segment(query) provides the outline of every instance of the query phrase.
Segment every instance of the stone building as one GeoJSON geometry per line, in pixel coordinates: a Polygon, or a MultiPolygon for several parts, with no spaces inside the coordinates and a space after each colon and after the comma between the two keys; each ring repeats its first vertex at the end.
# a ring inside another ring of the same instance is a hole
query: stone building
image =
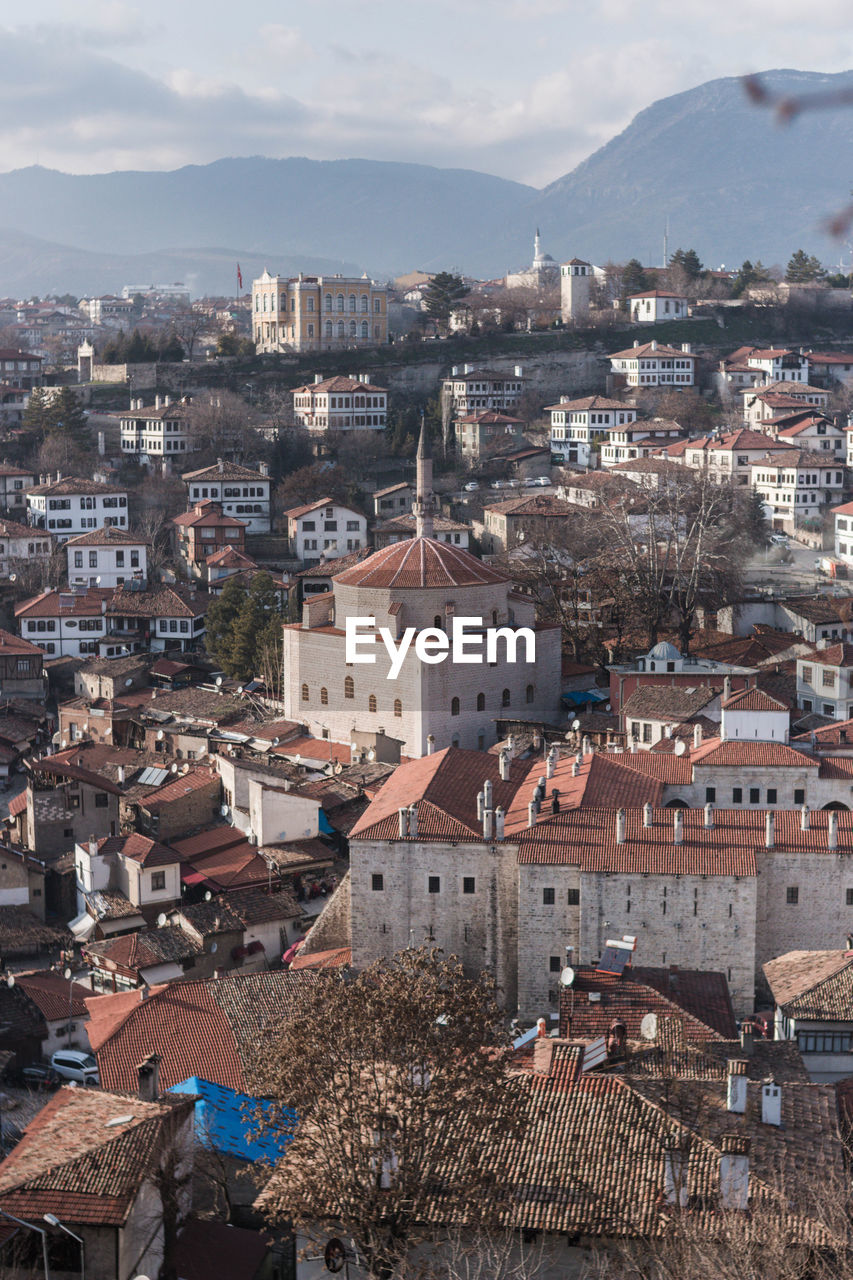
{"type": "Polygon", "coordinates": [[[534,1018],[557,1003],[559,974],[569,948],[583,964],[596,961],[610,936],[635,935],[637,964],[676,965],[725,973],[737,1015],[753,1011],[755,984],[763,963],[784,951],[823,946],[828,937],[845,937],[853,894],[853,814],[735,807],[665,808],[661,781],[626,770],[608,756],[525,761],[450,749],[400,767],[350,833],[352,961],[357,967],[424,939],[458,956],[472,972],[484,966],[494,973],[509,1008],[534,1018]]]}
{"type": "Polygon", "coordinates": [[[387,289],[366,277],[318,276],[279,277],[265,272],[252,282],[252,335],[259,353],[294,351],[324,351],[379,346],[387,342],[387,289]]]}
{"type": "Polygon", "coordinates": [[[284,626],[284,715],[337,742],[350,743],[354,730],[371,735],[386,734],[402,742],[404,755],[421,756],[434,744],[485,748],[495,742],[495,720],[510,713],[535,722],[559,720],[560,629],[535,626],[533,603],[514,592],[507,576],[458,547],[438,541],[434,536],[434,496],[432,490],[432,462],[422,433],[418,454],[418,496],[415,504],[416,536],[387,547],[335,576],[331,591],[305,602],[302,622],[284,626]],[[405,636],[430,631],[430,645],[445,645],[445,660],[422,661],[411,642],[394,677],[389,649],[378,642],[364,663],[345,663],[345,630],[347,619],[374,618],[374,628],[386,628],[396,645],[405,636]],[[454,662],[447,650],[455,619],[467,619],[470,646],[468,661],[454,662]],[[501,628],[495,639],[497,657],[489,662],[483,642],[487,628],[501,628]],[[532,636],[535,657],[528,651],[532,636]]]}

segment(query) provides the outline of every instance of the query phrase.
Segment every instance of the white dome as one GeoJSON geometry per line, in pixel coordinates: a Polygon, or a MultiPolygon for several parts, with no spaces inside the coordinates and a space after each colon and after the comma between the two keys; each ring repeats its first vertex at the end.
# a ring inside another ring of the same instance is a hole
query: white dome
{"type": "Polygon", "coordinates": [[[678,659],[682,656],[679,651],[672,643],[663,641],[655,645],[649,652],[647,657],[651,659],[668,660],[678,659]]]}

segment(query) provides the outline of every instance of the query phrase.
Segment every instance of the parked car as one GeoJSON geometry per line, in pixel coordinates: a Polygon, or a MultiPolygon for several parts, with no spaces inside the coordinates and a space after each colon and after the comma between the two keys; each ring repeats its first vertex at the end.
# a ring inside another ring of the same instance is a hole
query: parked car
{"type": "Polygon", "coordinates": [[[789,539],[787,535],[783,533],[775,533],[770,535],[768,542],[772,545],[787,546],[789,543],[789,539]]]}
{"type": "Polygon", "coordinates": [[[503,490],[506,486],[505,482],[501,480],[494,480],[490,486],[492,490],[503,490]]]}
{"type": "Polygon", "coordinates": [[[463,492],[474,492],[478,491],[480,487],[479,482],[473,480],[466,483],[463,487],[463,492]]]}
{"type": "Polygon", "coordinates": [[[62,1079],[89,1086],[100,1086],[100,1080],[97,1062],[94,1056],[78,1050],[57,1050],[52,1056],[50,1064],[54,1070],[62,1079]]]}
{"type": "Polygon", "coordinates": [[[550,478],[545,476],[540,476],[535,479],[535,484],[541,487],[547,487],[551,486],[552,482],[550,478]]]}
{"type": "Polygon", "coordinates": [[[538,479],[530,477],[526,477],[523,481],[523,487],[527,488],[536,487],[538,484],[538,479]]]}
{"type": "Polygon", "coordinates": [[[20,1074],[23,1085],[29,1088],[37,1090],[45,1090],[58,1088],[61,1083],[61,1078],[49,1063],[33,1063],[24,1067],[20,1074]]]}

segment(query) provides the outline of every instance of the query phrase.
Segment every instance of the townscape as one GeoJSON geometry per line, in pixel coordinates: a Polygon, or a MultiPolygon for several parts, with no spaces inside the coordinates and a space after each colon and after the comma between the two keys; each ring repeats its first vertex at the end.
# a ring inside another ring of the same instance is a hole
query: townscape
{"type": "Polygon", "coordinates": [[[396,279],[264,272],[230,297],[196,298],[182,285],[128,285],[107,296],[0,299],[0,1261],[6,1276],[281,1280],[343,1269],[368,1276],[849,1276],[853,1072],[853,283],[794,246],[786,268],[711,269],[680,248],[661,267],[553,259],[532,227],[533,262],[493,281],[418,269],[396,279]]]}

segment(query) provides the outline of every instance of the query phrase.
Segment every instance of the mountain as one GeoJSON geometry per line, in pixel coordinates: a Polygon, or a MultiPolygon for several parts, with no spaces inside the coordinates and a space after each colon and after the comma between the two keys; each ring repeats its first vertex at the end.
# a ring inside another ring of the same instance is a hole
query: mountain
{"type": "MultiPolygon", "coordinates": [[[[636,116],[627,129],[569,173],[548,186],[534,206],[548,251],[560,259],[576,255],[600,262],[637,256],[649,266],[661,263],[666,219],[670,219],[669,249],[694,247],[707,265],[738,265],[747,257],[785,264],[795,248],[803,247],[829,264],[839,261],[840,245],[823,230],[828,217],[849,204],[851,180],[845,161],[853,152],[853,110],[849,106],[803,111],[788,125],[778,125],[771,110],[750,103],[738,78],[713,80],[687,92],[658,101],[636,116]]],[[[797,96],[853,89],[853,71],[835,75],[781,70],[764,73],[761,80],[775,93],[797,96]]]]}
{"type": "MultiPolygon", "coordinates": [[[[802,111],[788,126],[778,126],[771,111],[748,101],[740,80],[728,77],[659,101],[642,111],[622,133],[544,191],[473,171],[363,160],[233,158],[167,172],[118,172],[101,175],[71,175],[34,166],[0,176],[0,294],[113,292],[126,283],[186,281],[196,293],[231,293],[239,259],[245,284],[265,266],[277,272],[368,272],[380,278],[414,269],[456,269],[482,277],[494,277],[531,261],[534,228],[541,227],[544,249],[560,261],[578,255],[599,263],[636,256],[650,266],[662,261],[664,228],[669,220],[669,249],[694,247],[707,265],[738,265],[746,257],[784,264],[798,246],[834,264],[842,250],[822,229],[827,218],[848,203],[851,180],[844,161],[853,151],[853,108],[802,111]]],[[[784,70],[764,73],[766,86],[783,95],[817,94],[853,88],[853,71],[834,75],[784,70]]]]}

